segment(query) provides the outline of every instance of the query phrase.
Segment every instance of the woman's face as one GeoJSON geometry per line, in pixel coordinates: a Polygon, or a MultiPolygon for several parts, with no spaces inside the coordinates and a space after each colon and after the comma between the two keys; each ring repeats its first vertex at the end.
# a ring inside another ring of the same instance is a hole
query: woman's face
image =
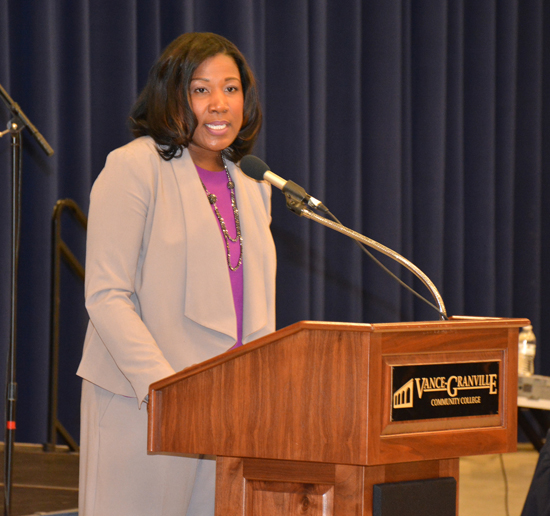
{"type": "Polygon", "coordinates": [[[189,149],[195,164],[211,170],[214,165],[219,167],[221,160],[220,152],[231,145],[240,131],[243,121],[243,113],[244,97],[239,70],[233,58],[224,54],[217,54],[201,63],[194,72],[190,85],[189,97],[191,107],[198,121],[189,149]]]}

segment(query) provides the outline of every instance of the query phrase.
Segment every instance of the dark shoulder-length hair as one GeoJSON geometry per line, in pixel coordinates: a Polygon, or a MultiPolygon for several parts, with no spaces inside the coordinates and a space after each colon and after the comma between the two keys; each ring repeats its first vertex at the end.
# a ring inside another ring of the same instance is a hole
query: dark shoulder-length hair
{"type": "Polygon", "coordinates": [[[135,137],[149,135],[156,142],[159,153],[166,161],[179,156],[190,143],[197,125],[197,120],[190,105],[189,96],[190,84],[194,73],[198,66],[207,59],[218,54],[225,54],[233,58],[239,70],[244,95],[243,124],[234,142],[222,152],[227,159],[237,162],[245,155],[250,153],[261,128],[262,115],[256,80],[244,57],[234,44],[222,36],[211,33],[186,33],[177,38],[167,47],[149,72],[148,81],[132,109],[129,121],[130,128],[135,137]]]}

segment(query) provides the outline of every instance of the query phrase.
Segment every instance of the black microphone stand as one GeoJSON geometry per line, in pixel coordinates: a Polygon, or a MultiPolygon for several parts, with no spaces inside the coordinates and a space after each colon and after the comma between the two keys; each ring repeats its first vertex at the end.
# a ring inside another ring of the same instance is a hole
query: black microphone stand
{"type": "Polygon", "coordinates": [[[7,361],[6,388],[6,420],[4,450],[4,516],[11,516],[12,472],[14,445],[15,441],[17,392],[16,371],[17,289],[17,279],[19,255],[21,208],[22,147],[22,140],[21,133],[26,126],[49,157],[55,152],[22,111],[18,104],[13,101],[4,88],[0,84],[0,96],[14,117],[8,123],[7,130],[0,132],[0,138],[9,132],[11,136],[12,186],[12,214],[11,237],[11,276],[10,337],[7,361]]]}

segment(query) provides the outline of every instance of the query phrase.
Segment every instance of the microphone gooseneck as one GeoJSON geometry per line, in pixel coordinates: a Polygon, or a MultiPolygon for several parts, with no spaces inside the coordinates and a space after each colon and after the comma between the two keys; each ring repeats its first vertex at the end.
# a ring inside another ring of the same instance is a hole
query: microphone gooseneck
{"type": "Polygon", "coordinates": [[[258,181],[265,180],[283,191],[287,200],[287,207],[296,214],[313,220],[352,238],[359,246],[377,265],[405,288],[438,312],[441,319],[448,319],[443,300],[437,289],[428,276],[411,262],[399,254],[377,242],[343,226],[337,218],[318,200],[306,193],[304,189],[292,181],[287,181],[272,172],[262,160],[252,155],[247,155],[240,161],[240,167],[246,175],[258,181]],[[418,293],[390,271],[365,248],[364,244],[388,256],[406,268],[420,279],[428,289],[439,306],[436,306],[418,293]],[[333,221],[312,212],[309,208],[317,209],[332,217],[333,221]]]}

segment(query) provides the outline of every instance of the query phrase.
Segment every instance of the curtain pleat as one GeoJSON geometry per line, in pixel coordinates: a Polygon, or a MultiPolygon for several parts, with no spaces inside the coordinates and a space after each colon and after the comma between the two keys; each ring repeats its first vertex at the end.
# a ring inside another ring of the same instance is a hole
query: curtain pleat
{"type": "MultiPolygon", "coordinates": [[[[411,258],[423,271],[434,271],[429,275],[436,285],[441,285],[443,277],[443,249],[441,243],[443,239],[443,220],[445,175],[446,65],[446,52],[447,24],[433,24],[433,16],[445,21],[447,14],[446,3],[431,0],[426,2],[414,3],[411,15],[411,39],[409,44],[411,51],[411,72],[410,76],[412,120],[410,132],[412,155],[412,212],[414,216],[414,224],[412,228],[413,242],[413,254],[411,258]]],[[[430,318],[430,313],[422,306],[422,312],[414,314],[418,318],[430,318]]]]}
{"type": "MultiPolygon", "coordinates": [[[[403,71],[410,63],[402,51],[408,28],[408,21],[403,15],[401,5],[397,2],[384,2],[371,1],[363,3],[362,23],[361,90],[362,165],[358,172],[362,177],[362,230],[367,236],[405,255],[401,245],[402,233],[401,220],[409,215],[403,213],[403,201],[407,202],[410,191],[403,191],[411,172],[408,168],[410,154],[402,151],[411,143],[407,140],[409,117],[408,106],[403,105],[403,100],[410,93],[403,71]]],[[[400,287],[367,259],[363,258],[363,284],[369,286],[362,291],[363,303],[363,317],[365,321],[400,320],[400,287]]],[[[400,273],[399,267],[384,258],[379,258],[395,273],[400,273]]]]}
{"type": "MultiPolygon", "coordinates": [[[[550,319],[545,315],[550,306],[550,269],[547,265],[550,261],[550,204],[546,202],[547,194],[550,190],[550,68],[550,14],[550,6],[547,2],[543,2],[541,16],[543,25],[542,48],[542,60],[541,64],[542,72],[542,116],[540,137],[542,142],[541,179],[541,212],[540,229],[541,233],[539,245],[540,245],[541,274],[540,279],[540,312],[531,315],[538,318],[535,328],[539,333],[539,343],[536,361],[537,371],[541,374],[550,374],[550,346],[544,344],[545,336],[550,335],[550,319]]],[[[520,306],[515,306],[512,312],[519,312],[520,306]]]]}
{"type": "Polygon", "coordinates": [[[473,2],[465,2],[464,33],[464,169],[465,205],[464,274],[465,308],[475,313],[493,313],[495,306],[495,287],[494,266],[495,258],[494,237],[495,193],[494,189],[495,163],[495,140],[494,136],[495,120],[495,53],[496,49],[495,26],[495,2],[473,2]]]}
{"type": "Polygon", "coordinates": [[[496,83],[495,144],[495,193],[496,197],[495,216],[495,248],[496,258],[495,283],[496,313],[513,313],[513,260],[502,260],[497,257],[508,256],[514,245],[514,203],[515,159],[516,87],[518,31],[518,2],[511,1],[497,5],[496,21],[497,25],[496,83]]]}
{"type": "MultiPolygon", "coordinates": [[[[71,197],[87,212],[90,188],[110,151],[132,139],[127,127],[127,116],[159,52],[181,32],[213,31],[232,39],[246,55],[257,77],[264,110],[264,126],[255,151],[275,172],[304,186],[309,193],[322,200],[344,224],[405,255],[430,277],[443,295],[449,314],[529,317],[538,336],[537,373],[550,374],[550,323],[544,315],[550,304],[550,207],[545,200],[550,187],[550,11],[549,2],[510,0],[403,0],[391,3],[374,0],[182,0],[60,1],[0,0],[0,81],[57,152],[48,159],[27,131],[24,137],[22,234],[19,277],[18,376],[20,391],[17,440],[41,443],[46,438],[49,347],[51,211],[57,199],[71,197]]],[[[278,251],[278,328],[302,319],[366,322],[435,319],[438,315],[381,272],[350,240],[287,211],[283,194],[273,190],[273,229],[278,251]]],[[[62,268],[60,414],[63,424],[77,438],[79,382],[74,374],[81,353],[86,321],[81,283],[67,267],[62,268]]],[[[0,140],[0,218],[0,371],[4,370],[9,335],[11,178],[9,137],[0,140]]],[[[85,237],[70,216],[64,217],[64,237],[79,259],[84,261],[85,237]]],[[[428,297],[425,287],[407,271],[380,255],[379,259],[395,273],[428,297]]],[[[0,132],[11,116],[0,106],[0,132]]]]}
{"type": "Polygon", "coordinates": [[[529,3],[519,2],[518,61],[516,103],[516,142],[514,198],[514,243],[512,256],[514,263],[513,281],[514,297],[514,311],[523,311],[530,314],[535,330],[540,327],[542,311],[541,300],[541,253],[542,153],[543,140],[541,131],[543,110],[542,70],[541,66],[543,51],[543,1],[535,1],[529,3]]]}
{"type": "Polygon", "coordinates": [[[463,2],[448,2],[447,21],[447,41],[445,113],[445,165],[444,220],[443,246],[444,250],[444,274],[442,284],[442,292],[450,313],[465,313],[464,296],[464,246],[465,232],[464,207],[466,194],[464,180],[464,13],[463,2]]]}

